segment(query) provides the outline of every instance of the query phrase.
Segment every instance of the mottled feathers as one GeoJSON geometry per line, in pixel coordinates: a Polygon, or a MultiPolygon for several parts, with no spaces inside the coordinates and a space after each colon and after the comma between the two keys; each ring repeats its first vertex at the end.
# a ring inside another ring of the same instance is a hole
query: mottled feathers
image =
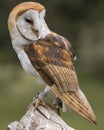
{"type": "MultiPolygon", "coordinates": [[[[44,75],[46,74],[50,79],[51,81],[49,85],[53,85],[54,84],[58,87],[61,92],[73,91],[77,91],[78,83],[74,67],[72,62],[73,60],[73,55],[71,51],[71,46],[68,41],[68,43],[61,37],[53,33],[52,33],[44,39],[38,40],[37,43],[34,44],[34,43],[30,45],[24,46],[24,49],[28,56],[31,62],[35,69],[37,69],[38,72],[43,71],[44,71],[44,75]],[[65,45],[65,41],[66,43],[68,45],[65,45]]],[[[43,78],[46,81],[46,83],[50,82],[43,78]]],[[[40,74],[41,76],[41,73],[40,74]]]]}

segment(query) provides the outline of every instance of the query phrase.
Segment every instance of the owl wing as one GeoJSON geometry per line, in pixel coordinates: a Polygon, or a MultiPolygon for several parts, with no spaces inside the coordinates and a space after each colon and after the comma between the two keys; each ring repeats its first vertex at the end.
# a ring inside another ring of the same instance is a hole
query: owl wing
{"type": "MultiPolygon", "coordinates": [[[[76,92],[78,88],[78,83],[75,71],[70,68],[68,68],[64,66],[59,66],[52,64],[50,63],[52,63],[50,59],[49,61],[50,62],[46,65],[42,67],[42,69],[46,74],[47,75],[49,76],[53,83],[54,84],[58,87],[58,90],[62,93],[70,91],[71,92],[76,92]]],[[[61,61],[58,61],[58,64],[62,65],[60,64],[62,64],[61,61]]]]}
{"type": "Polygon", "coordinates": [[[79,87],[76,73],[73,65],[74,53],[70,43],[64,38],[54,33],[53,33],[49,35],[44,39],[40,40],[35,43],[28,45],[24,46],[24,50],[27,54],[33,66],[37,71],[41,77],[51,88],[52,92],[56,95],[68,106],[79,114],[83,117],[94,123],[96,123],[96,118],[86,98],[82,92],[79,87]]]}
{"type": "Polygon", "coordinates": [[[44,40],[40,40],[35,44],[29,45],[31,46],[27,46],[23,47],[25,48],[25,51],[29,57],[30,60],[32,64],[39,73],[42,78],[46,81],[46,83],[50,85],[51,83],[52,85],[54,84],[57,86],[61,93],[62,92],[67,92],[69,91],[76,92],[78,88],[78,83],[76,73],[72,62],[73,60],[73,52],[71,46],[63,37],[59,37],[59,36],[55,34],[52,34],[45,39],[44,40]],[[49,78],[51,82],[49,83],[49,80],[46,80],[49,78]],[[47,76],[47,78],[47,79],[44,78],[47,76]],[[42,76],[45,75],[47,75],[46,76],[42,76]],[[27,51],[26,48],[26,47],[27,47],[27,51]]]}

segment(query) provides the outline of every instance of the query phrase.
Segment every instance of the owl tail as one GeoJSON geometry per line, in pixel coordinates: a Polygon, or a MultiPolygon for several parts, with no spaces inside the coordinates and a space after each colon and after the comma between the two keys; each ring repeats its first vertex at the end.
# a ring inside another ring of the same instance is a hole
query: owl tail
{"type": "Polygon", "coordinates": [[[56,95],[69,107],[83,117],[91,122],[95,124],[97,124],[96,117],[91,107],[82,91],[79,89],[80,90],[76,93],[69,92],[61,93],[60,93],[58,89],[55,85],[51,87],[52,92],[56,95]]]}

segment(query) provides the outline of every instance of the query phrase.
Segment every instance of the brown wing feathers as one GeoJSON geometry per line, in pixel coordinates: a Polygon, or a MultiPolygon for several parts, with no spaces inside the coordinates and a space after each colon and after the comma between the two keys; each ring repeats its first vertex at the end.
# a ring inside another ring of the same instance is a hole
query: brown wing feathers
{"type": "Polygon", "coordinates": [[[61,100],[68,106],[73,110],[75,111],[80,115],[86,119],[94,123],[95,125],[97,123],[96,120],[95,114],[93,112],[88,102],[84,101],[87,103],[84,104],[84,102],[80,97],[78,97],[77,93],[71,93],[73,92],[68,93],[70,92],[63,93],[61,94],[58,90],[56,86],[55,85],[51,87],[51,89],[56,96],[57,94],[58,98],[59,96],[61,100]]]}
{"type": "Polygon", "coordinates": [[[44,65],[43,69],[49,76],[50,74],[50,76],[53,80],[54,84],[57,86],[61,93],[70,91],[75,92],[77,91],[78,87],[77,78],[76,80],[75,72],[73,72],[67,68],[54,65],[51,65],[49,64],[45,66],[44,65]]]}
{"type": "MultiPolygon", "coordinates": [[[[78,86],[77,78],[75,72],[72,62],[71,52],[69,53],[64,49],[66,49],[63,41],[58,36],[56,37],[53,35],[52,35],[48,37],[44,40],[39,40],[37,43],[25,46],[24,45],[24,49],[28,56],[31,62],[35,68],[39,72],[43,72],[44,70],[44,75],[46,74],[53,82],[53,84],[57,84],[56,85],[62,93],[63,92],[72,91],[76,91],[78,86]],[[60,41],[58,42],[57,43],[57,38],[60,41]],[[50,42],[49,40],[50,39],[50,42]]],[[[40,74],[43,76],[42,73],[40,74]]],[[[43,78],[44,80],[44,77],[42,77],[43,78]]],[[[49,83],[48,80],[47,82],[49,83]]]]}
{"type": "Polygon", "coordinates": [[[28,45],[24,46],[24,50],[27,54],[31,62],[34,67],[38,72],[44,81],[50,86],[51,86],[51,90],[67,105],[72,109],[78,113],[85,118],[95,123],[96,121],[95,115],[94,114],[89,104],[84,96],[80,96],[78,83],[76,73],[72,62],[74,57],[71,45],[67,40],[60,36],[54,33],[52,33],[49,35],[44,39],[37,41],[37,43],[35,43],[28,45]]]}

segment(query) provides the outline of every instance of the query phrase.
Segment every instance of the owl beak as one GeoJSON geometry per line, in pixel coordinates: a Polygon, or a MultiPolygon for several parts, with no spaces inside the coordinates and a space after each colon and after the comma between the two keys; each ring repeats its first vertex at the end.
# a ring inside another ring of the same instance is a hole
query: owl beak
{"type": "Polygon", "coordinates": [[[32,26],[32,30],[35,34],[38,39],[39,37],[39,30],[33,27],[32,26]]]}

